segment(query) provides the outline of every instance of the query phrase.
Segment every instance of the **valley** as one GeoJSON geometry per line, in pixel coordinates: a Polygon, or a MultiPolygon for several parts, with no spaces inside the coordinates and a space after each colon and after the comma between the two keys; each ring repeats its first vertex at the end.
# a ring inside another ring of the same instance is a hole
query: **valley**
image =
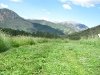
{"type": "Polygon", "coordinates": [[[2,9],[0,9],[0,75],[99,75],[100,73],[100,39],[98,36],[98,35],[100,32],[100,25],[93,27],[90,28],[84,24],[79,23],[75,22],[64,21],[62,22],[53,22],[45,20],[29,19],[25,19],[19,16],[18,14],[11,10],[6,8],[2,9]]]}

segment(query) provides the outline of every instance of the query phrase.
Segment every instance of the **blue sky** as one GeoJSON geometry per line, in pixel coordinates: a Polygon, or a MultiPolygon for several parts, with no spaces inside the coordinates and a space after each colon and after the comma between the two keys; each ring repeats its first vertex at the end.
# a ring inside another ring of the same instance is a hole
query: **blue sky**
{"type": "Polygon", "coordinates": [[[0,0],[0,8],[8,8],[14,11],[22,17],[26,18],[27,19],[42,19],[50,21],[60,21],[58,22],[65,21],[74,21],[80,23],[82,23],[88,26],[89,27],[93,27],[100,24],[100,0],[0,0]]]}

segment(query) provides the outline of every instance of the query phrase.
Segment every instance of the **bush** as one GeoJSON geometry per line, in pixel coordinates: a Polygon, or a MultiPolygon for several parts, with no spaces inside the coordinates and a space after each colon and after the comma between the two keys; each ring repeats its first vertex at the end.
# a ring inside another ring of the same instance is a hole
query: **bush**
{"type": "Polygon", "coordinates": [[[71,40],[80,40],[82,38],[78,35],[74,34],[75,35],[70,35],[67,37],[71,40]]]}
{"type": "Polygon", "coordinates": [[[10,38],[9,37],[5,37],[7,36],[1,32],[0,33],[0,52],[3,52],[7,50],[11,47],[10,40],[10,38]]]}
{"type": "Polygon", "coordinates": [[[17,47],[25,45],[34,45],[35,43],[33,39],[31,38],[33,37],[23,36],[15,36],[17,37],[12,37],[11,43],[13,47],[17,47]]]}

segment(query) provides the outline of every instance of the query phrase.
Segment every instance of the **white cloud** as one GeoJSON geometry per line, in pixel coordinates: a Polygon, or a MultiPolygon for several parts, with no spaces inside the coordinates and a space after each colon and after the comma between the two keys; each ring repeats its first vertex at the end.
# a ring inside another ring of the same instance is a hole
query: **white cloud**
{"type": "Polygon", "coordinates": [[[100,0],[59,0],[63,3],[70,3],[72,5],[78,5],[82,7],[89,7],[87,8],[91,7],[94,7],[98,4],[100,4],[100,0]]]}
{"type": "Polygon", "coordinates": [[[22,0],[21,0],[9,0],[12,2],[17,2],[15,3],[22,2],[22,0]]]}
{"type": "Polygon", "coordinates": [[[0,9],[4,8],[8,8],[8,5],[1,3],[0,4],[0,9]]]}
{"type": "Polygon", "coordinates": [[[71,0],[72,3],[76,5],[79,5],[83,7],[93,7],[97,4],[100,4],[100,0],[71,0]]]}
{"type": "Polygon", "coordinates": [[[66,4],[64,4],[62,5],[64,9],[72,10],[70,9],[72,9],[70,5],[66,4]]]}

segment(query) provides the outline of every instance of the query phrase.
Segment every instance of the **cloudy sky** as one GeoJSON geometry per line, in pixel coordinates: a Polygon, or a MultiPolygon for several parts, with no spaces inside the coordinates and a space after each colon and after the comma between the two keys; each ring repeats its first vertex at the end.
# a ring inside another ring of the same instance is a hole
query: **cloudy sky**
{"type": "Polygon", "coordinates": [[[6,8],[10,9],[14,11],[22,17],[26,18],[27,19],[42,19],[52,21],[73,21],[85,24],[90,27],[96,26],[96,25],[100,24],[100,0],[0,0],[0,9],[2,8],[6,8]]]}

